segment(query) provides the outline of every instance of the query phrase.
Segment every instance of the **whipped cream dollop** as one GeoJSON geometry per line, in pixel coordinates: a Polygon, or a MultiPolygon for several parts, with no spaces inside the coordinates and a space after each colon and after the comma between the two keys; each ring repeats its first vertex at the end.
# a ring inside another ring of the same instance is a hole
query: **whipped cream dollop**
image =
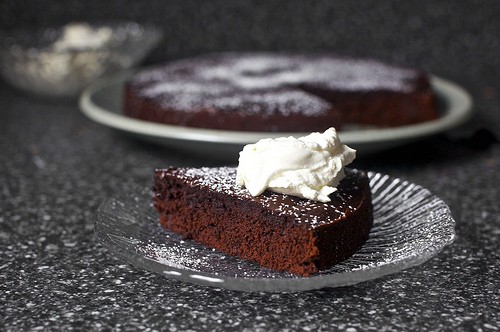
{"type": "Polygon", "coordinates": [[[300,138],[284,137],[273,139],[263,139],[254,144],[246,145],[240,153],[236,179],[238,185],[246,187],[252,196],[258,196],[266,190],[305,198],[323,202],[330,202],[329,195],[337,190],[336,188],[340,181],[345,177],[344,166],[350,163],[355,159],[356,151],[341,143],[335,128],[329,128],[323,133],[314,133],[300,138]]]}

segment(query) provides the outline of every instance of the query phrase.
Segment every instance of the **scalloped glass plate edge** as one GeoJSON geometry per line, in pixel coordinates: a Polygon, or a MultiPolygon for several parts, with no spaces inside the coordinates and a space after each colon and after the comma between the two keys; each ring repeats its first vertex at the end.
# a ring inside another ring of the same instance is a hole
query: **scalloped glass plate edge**
{"type": "MultiPolygon", "coordinates": [[[[455,238],[455,222],[447,205],[440,199],[421,186],[402,180],[378,173],[369,172],[373,198],[375,218],[369,241],[373,238],[379,240],[375,234],[382,223],[382,215],[388,212],[380,201],[389,199],[396,200],[396,195],[405,195],[416,193],[421,201],[414,204],[416,206],[424,200],[426,204],[417,207],[419,218],[424,218],[426,223],[434,215],[439,215],[438,221],[440,227],[441,237],[439,241],[423,244],[421,250],[387,262],[376,262],[377,266],[354,269],[343,272],[329,274],[329,270],[320,272],[320,274],[309,277],[292,277],[288,274],[281,278],[249,278],[225,276],[189,269],[164,264],[148,258],[135,249],[135,245],[142,241],[120,233],[119,227],[110,227],[102,220],[117,219],[113,212],[108,212],[116,208],[116,204],[124,207],[127,202],[134,201],[142,204],[150,202],[138,202],[136,191],[123,199],[111,198],[101,204],[95,216],[95,235],[98,241],[114,255],[139,268],[160,274],[171,279],[175,279],[200,285],[243,291],[291,292],[312,290],[328,287],[336,287],[347,286],[375,279],[419,265],[425,262],[442,251],[444,247],[451,244],[455,238]],[[434,208],[426,215],[422,215],[430,205],[434,208]],[[441,231],[444,226],[445,232],[441,231]]],[[[334,266],[356,266],[359,259],[356,255],[334,266]]],[[[360,251],[367,245],[365,244],[360,251]]]]}

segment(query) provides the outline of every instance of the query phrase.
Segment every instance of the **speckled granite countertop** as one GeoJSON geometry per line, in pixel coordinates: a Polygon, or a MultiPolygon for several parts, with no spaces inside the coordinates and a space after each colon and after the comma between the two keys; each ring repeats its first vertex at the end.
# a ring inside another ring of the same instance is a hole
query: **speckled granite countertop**
{"type": "Polygon", "coordinates": [[[91,122],[80,113],[75,103],[56,103],[30,98],[0,82],[0,330],[14,331],[35,330],[244,330],[253,331],[286,330],[396,331],[415,330],[494,331],[500,330],[500,145],[491,135],[500,131],[500,66],[498,60],[500,48],[500,6],[495,1],[473,2],[432,1],[426,4],[394,1],[366,4],[358,9],[347,1],[310,5],[297,1],[268,4],[262,1],[222,2],[173,1],[163,4],[159,2],[84,2],[71,0],[64,6],[48,5],[41,15],[36,1],[4,1],[0,3],[0,21],[3,29],[11,29],[18,24],[35,25],[66,20],[114,17],[152,21],[165,27],[166,41],[148,59],[149,63],[215,50],[283,49],[328,50],[371,56],[420,66],[431,72],[460,83],[474,96],[476,115],[474,122],[462,130],[424,140],[406,147],[358,159],[356,166],[404,178],[428,188],[448,204],[457,222],[457,240],[440,254],[418,267],[354,286],[295,293],[242,293],[187,284],[137,269],[115,258],[93,238],[93,216],[101,201],[135,186],[150,184],[153,168],[167,165],[190,166],[216,166],[221,162],[143,143],[91,122]],[[149,4],[158,7],[154,11],[148,10],[149,4]]]}

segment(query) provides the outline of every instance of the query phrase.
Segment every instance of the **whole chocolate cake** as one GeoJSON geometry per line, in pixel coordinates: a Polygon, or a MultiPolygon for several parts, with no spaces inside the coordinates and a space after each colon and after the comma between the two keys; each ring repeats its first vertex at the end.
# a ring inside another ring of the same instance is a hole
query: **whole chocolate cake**
{"type": "Polygon", "coordinates": [[[330,195],[331,201],[326,203],[265,191],[262,195],[254,197],[244,188],[235,183],[236,168],[217,168],[176,168],[160,169],[155,171],[154,193],[154,205],[160,215],[160,223],[166,228],[187,238],[217,249],[228,254],[257,262],[262,266],[303,276],[309,276],[347,258],[356,252],[367,239],[373,222],[371,196],[368,178],[365,172],[350,169],[346,169],[346,176],[340,183],[336,191],[330,195]]]}
{"type": "Polygon", "coordinates": [[[340,129],[347,124],[383,126],[397,126],[427,121],[437,118],[434,95],[426,74],[417,70],[391,65],[368,59],[357,59],[326,54],[238,53],[220,53],[172,62],[140,71],[126,84],[124,100],[124,113],[130,117],[168,124],[192,127],[248,131],[297,132],[320,131],[332,126],[340,129]]]}

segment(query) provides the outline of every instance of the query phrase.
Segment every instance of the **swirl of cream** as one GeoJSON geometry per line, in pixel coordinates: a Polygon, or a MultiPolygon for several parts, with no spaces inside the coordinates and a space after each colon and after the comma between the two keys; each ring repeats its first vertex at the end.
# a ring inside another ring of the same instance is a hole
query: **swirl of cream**
{"type": "Polygon", "coordinates": [[[254,144],[246,145],[240,153],[236,179],[238,185],[246,187],[252,196],[258,196],[266,190],[305,198],[323,202],[330,202],[329,195],[337,190],[336,188],[340,181],[345,177],[344,166],[351,163],[355,159],[356,151],[341,143],[335,128],[329,128],[323,133],[311,133],[310,135],[298,138],[290,137],[284,137],[273,139],[263,139],[254,144]]]}

